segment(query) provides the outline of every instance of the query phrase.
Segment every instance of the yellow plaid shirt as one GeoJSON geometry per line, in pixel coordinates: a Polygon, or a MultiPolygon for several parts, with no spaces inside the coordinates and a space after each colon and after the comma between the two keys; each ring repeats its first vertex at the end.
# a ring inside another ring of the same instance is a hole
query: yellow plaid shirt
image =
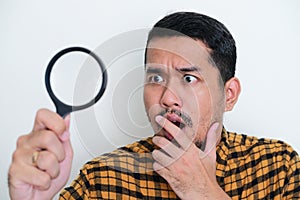
{"type": "MultiPolygon", "coordinates": [[[[221,141],[217,148],[217,160],[216,175],[218,183],[229,196],[233,199],[300,199],[300,160],[298,154],[288,145],[283,142],[277,140],[259,139],[258,138],[229,132],[223,129],[221,141]]],[[[131,144],[96,158],[84,165],[80,172],[79,176],[74,180],[70,187],[65,188],[60,195],[60,199],[136,199],[179,199],[165,180],[152,170],[152,161],[151,153],[155,147],[152,142],[152,138],[147,139],[131,144]]]]}

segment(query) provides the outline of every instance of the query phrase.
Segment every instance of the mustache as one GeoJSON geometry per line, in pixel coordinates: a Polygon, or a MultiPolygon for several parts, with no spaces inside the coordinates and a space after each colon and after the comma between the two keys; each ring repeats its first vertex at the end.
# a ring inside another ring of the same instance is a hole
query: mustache
{"type": "Polygon", "coordinates": [[[193,123],[191,117],[190,118],[187,114],[174,109],[164,109],[166,110],[162,110],[158,115],[159,115],[163,116],[168,113],[172,113],[175,114],[183,120],[187,126],[191,128],[193,127],[193,123]]]}

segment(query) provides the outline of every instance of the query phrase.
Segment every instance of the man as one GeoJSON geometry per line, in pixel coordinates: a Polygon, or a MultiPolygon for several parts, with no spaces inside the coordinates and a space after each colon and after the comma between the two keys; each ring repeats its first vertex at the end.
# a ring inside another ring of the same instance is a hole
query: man
{"type": "MultiPolygon", "coordinates": [[[[207,16],[190,12],[180,12],[168,15],[158,22],[149,33],[145,58],[145,72],[144,103],[149,120],[155,132],[155,136],[126,146],[96,158],[84,165],[79,174],[72,184],[61,192],[60,199],[226,199],[300,199],[300,162],[298,154],[288,145],[280,141],[263,139],[227,132],[222,125],[224,112],[232,110],[238,99],[240,88],[239,80],[235,77],[236,49],[234,40],[223,24],[207,16]]],[[[12,199],[51,199],[65,184],[71,171],[72,151],[68,133],[69,117],[64,120],[55,113],[42,109],[37,113],[33,132],[18,139],[17,146],[9,172],[10,195],[12,199]]]]}

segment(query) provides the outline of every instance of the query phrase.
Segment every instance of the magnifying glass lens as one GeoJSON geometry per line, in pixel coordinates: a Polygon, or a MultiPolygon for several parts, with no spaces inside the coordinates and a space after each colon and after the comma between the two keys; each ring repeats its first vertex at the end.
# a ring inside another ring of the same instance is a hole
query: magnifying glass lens
{"type": "Polygon", "coordinates": [[[57,98],[62,102],[69,105],[78,106],[83,105],[95,98],[101,87],[102,81],[102,73],[101,69],[95,59],[88,54],[81,52],[70,52],[70,53],[63,55],[55,64],[52,70],[50,81],[53,91],[57,98]]]}
{"type": "Polygon", "coordinates": [[[63,117],[64,117],[71,112],[87,108],[95,104],[102,96],[106,88],[107,82],[107,73],[104,65],[101,60],[96,54],[85,48],[81,47],[71,47],[62,50],[55,55],[50,61],[47,67],[45,75],[45,83],[47,91],[56,108],[56,112],[63,117]]]}

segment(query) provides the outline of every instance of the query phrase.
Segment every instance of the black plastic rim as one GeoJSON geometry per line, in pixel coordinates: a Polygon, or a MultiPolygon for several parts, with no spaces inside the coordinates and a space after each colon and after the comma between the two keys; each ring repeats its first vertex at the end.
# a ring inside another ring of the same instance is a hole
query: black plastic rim
{"type": "Polygon", "coordinates": [[[73,111],[81,110],[89,107],[95,104],[102,96],[103,95],[107,85],[107,72],[103,63],[99,57],[96,54],[89,50],[85,48],[81,47],[71,47],[64,49],[57,53],[50,61],[47,67],[45,75],[45,83],[47,91],[54,104],[55,104],[57,113],[61,116],[64,117],[68,114],[73,111]],[[93,57],[97,62],[101,69],[102,73],[102,82],[101,87],[98,93],[92,100],[85,104],[77,106],[69,105],[64,103],[57,98],[54,93],[51,86],[50,81],[50,76],[54,65],[59,58],[66,54],[75,51],[77,51],[86,53],[93,57]]]}

